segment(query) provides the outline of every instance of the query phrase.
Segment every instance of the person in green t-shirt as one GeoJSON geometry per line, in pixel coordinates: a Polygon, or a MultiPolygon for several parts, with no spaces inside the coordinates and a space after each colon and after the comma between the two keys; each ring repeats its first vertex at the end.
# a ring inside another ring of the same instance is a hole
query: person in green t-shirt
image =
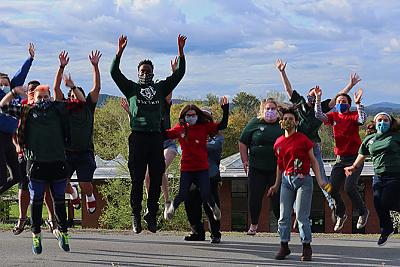
{"type": "Polygon", "coordinates": [[[346,177],[350,175],[362,166],[367,156],[371,157],[373,163],[375,175],[373,178],[373,188],[374,206],[379,218],[381,235],[378,240],[378,245],[382,246],[386,244],[390,236],[394,233],[393,224],[390,215],[390,210],[400,212],[400,139],[399,124],[397,120],[390,115],[384,112],[380,112],[374,118],[375,127],[377,132],[366,137],[360,147],[358,156],[352,165],[345,168],[346,177]]]}
{"type": "Polygon", "coordinates": [[[149,60],[144,60],[139,63],[138,68],[138,82],[127,79],[121,71],[119,66],[122,54],[127,45],[128,38],[122,35],[119,39],[117,53],[112,63],[110,72],[113,80],[124,95],[128,100],[131,116],[130,124],[132,132],[129,138],[129,153],[128,166],[132,181],[131,198],[133,233],[139,233],[142,231],[141,222],[141,216],[143,193],[143,185],[147,166],[149,167],[150,183],[148,198],[147,203],[148,211],[144,217],[149,231],[156,232],[156,216],[158,209],[158,202],[161,190],[161,186],[162,176],[165,171],[165,164],[163,152],[163,137],[161,133],[161,122],[163,101],[173,90],[183,78],[185,71],[185,65],[184,48],[187,37],[180,35],[178,37],[178,65],[176,70],[168,77],[164,80],[153,82],[154,68],[153,63],[149,60]]]}
{"type": "MultiPolygon", "coordinates": [[[[278,106],[277,102],[273,98],[263,99],[261,103],[258,117],[251,120],[243,130],[239,139],[239,150],[245,173],[248,175],[248,203],[251,221],[251,224],[247,234],[250,235],[255,235],[258,227],[258,221],[262,205],[263,196],[270,186],[274,185],[276,174],[276,168],[277,160],[273,148],[276,139],[284,133],[279,124],[279,114],[277,110],[278,106]]],[[[272,209],[275,217],[279,219],[279,193],[271,197],[272,205],[272,209]]]]}
{"type": "Polygon", "coordinates": [[[55,212],[58,224],[58,228],[53,230],[53,234],[57,237],[60,247],[65,251],[70,251],[67,224],[67,217],[65,205],[66,172],[65,153],[65,146],[69,138],[69,133],[67,125],[68,110],[75,108],[80,103],[71,104],[55,101],[51,101],[50,92],[50,87],[47,85],[40,85],[35,88],[33,105],[16,105],[9,102],[17,95],[26,95],[24,87],[17,87],[4,97],[0,103],[0,111],[21,119],[17,134],[19,144],[24,147],[24,154],[27,160],[27,166],[29,181],[29,189],[31,197],[31,219],[33,238],[32,252],[39,255],[42,251],[41,238],[42,210],[44,193],[46,186],[50,186],[50,191],[54,200],[55,212]]]}
{"type": "MultiPolygon", "coordinates": [[[[71,110],[69,116],[69,125],[71,136],[71,142],[66,148],[66,160],[68,165],[67,172],[67,178],[70,179],[76,170],[77,178],[82,194],[86,196],[86,208],[89,214],[95,213],[96,209],[96,200],[93,193],[93,186],[92,184],[94,172],[96,169],[96,165],[94,153],[93,136],[94,113],[99,96],[101,86],[100,81],[100,73],[98,65],[102,54],[97,49],[89,55],[90,62],[93,67],[93,87],[85,99],[85,93],[81,87],[76,87],[70,75],[64,77],[65,85],[70,88],[68,92],[68,99],[65,99],[60,87],[64,69],[69,62],[68,52],[62,51],[59,55],[60,66],[57,73],[53,89],[57,101],[61,101],[74,102],[78,100],[83,103],[83,107],[78,109],[71,110]],[[72,90],[75,86],[78,90],[72,90]]],[[[76,209],[80,208],[80,198],[76,187],[72,186],[68,181],[66,192],[71,195],[71,202],[76,209]]]]}
{"type": "MultiPolygon", "coordinates": [[[[295,90],[293,90],[290,82],[285,71],[287,63],[282,61],[281,59],[277,59],[276,63],[276,67],[280,73],[283,84],[290,101],[296,106],[296,110],[299,120],[298,131],[304,134],[314,143],[313,152],[319,164],[321,175],[324,181],[327,182],[328,180],[325,173],[321,150],[321,140],[318,134],[318,132],[322,124],[320,120],[316,118],[314,109],[316,98],[314,88],[310,89],[307,95],[307,100],[295,90]]],[[[348,94],[353,87],[362,79],[355,73],[350,75],[349,83],[338,93],[348,94]]],[[[332,210],[332,219],[335,224],[336,222],[335,207],[335,201],[326,191],[321,188],[321,190],[327,200],[329,206],[332,210]]],[[[335,99],[327,99],[321,102],[322,111],[325,113],[329,112],[335,105],[335,99]]]]}

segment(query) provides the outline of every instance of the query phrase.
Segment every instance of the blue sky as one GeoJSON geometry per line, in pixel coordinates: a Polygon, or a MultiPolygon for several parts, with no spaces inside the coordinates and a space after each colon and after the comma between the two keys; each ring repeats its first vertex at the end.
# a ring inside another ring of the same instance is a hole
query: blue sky
{"type": "Polygon", "coordinates": [[[100,65],[103,93],[121,95],[109,75],[109,67],[116,50],[118,36],[125,33],[128,37],[128,44],[121,63],[121,69],[128,78],[136,80],[136,66],[141,59],[150,58],[155,65],[155,79],[164,79],[170,72],[169,62],[176,54],[176,38],[179,32],[188,36],[186,49],[187,65],[186,75],[175,91],[175,97],[195,98],[204,96],[208,93],[233,96],[240,91],[245,91],[264,98],[268,91],[283,91],[278,71],[273,66],[277,57],[288,61],[287,73],[294,88],[303,93],[316,84],[321,86],[325,96],[332,96],[347,83],[351,72],[358,72],[362,79],[358,86],[364,89],[364,103],[369,104],[384,101],[399,102],[400,40],[400,2],[393,0],[378,1],[326,0],[273,1],[215,0],[114,0],[17,1],[0,1],[0,72],[14,73],[28,55],[26,47],[29,42],[34,42],[37,49],[37,55],[28,78],[37,79],[44,83],[52,84],[58,64],[58,53],[65,48],[72,58],[65,72],[70,72],[76,83],[88,90],[92,87],[92,70],[87,56],[92,49],[100,49],[103,55],[100,65]]]}

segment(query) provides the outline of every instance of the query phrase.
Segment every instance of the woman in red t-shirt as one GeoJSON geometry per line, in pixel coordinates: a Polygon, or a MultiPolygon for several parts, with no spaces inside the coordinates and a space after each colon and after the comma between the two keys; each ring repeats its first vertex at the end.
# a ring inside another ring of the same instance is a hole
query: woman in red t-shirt
{"type": "Polygon", "coordinates": [[[268,191],[269,196],[275,194],[281,185],[280,196],[280,217],[278,223],[278,231],[280,235],[281,242],[281,246],[275,258],[279,260],[285,259],[291,252],[288,245],[290,240],[291,224],[291,216],[294,203],[295,203],[296,218],[300,234],[301,241],[303,244],[303,253],[301,257],[301,261],[310,261],[312,256],[311,244],[311,228],[309,216],[310,216],[313,188],[313,181],[310,175],[310,166],[311,166],[319,185],[329,193],[331,185],[324,183],[320,174],[319,165],[313,153],[313,142],[307,138],[304,134],[295,131],[299,121],[294,109],[291,108],[283,110],[283,117],[280,123],[286,133],[277,139],[274,146],[274,150],[278,160],[276,179],[275,183],[268,191]]]}
{"type": "Polygon", "coordinates": [[[365,123],[366,117],[363,106],[361,105],[362,91],[360,88],[354,95],[357,111],[350,111],[351,99],[349,95],[345,94],[338,94],[335,99],[337,111],[330,112],[325,114],[321,109],[321,100],[322,92],[318,85],[315,90],[316,94],[315,116],[327,125],[332,125],[335,142],[334,152],[337,157],[336,162],[332,169],[330,179],[332,186],[332,196],[336,203],[336,223],[334,227],[334,231],[341,231],[347,218],[345,205],[340,194],[340,188],[344,182],[344,190],[350,198],[352,203],[353,207],[359,210],[359,216],[357,224],[357,229],[363,228],[367,223],[369,212],[357,189],[358,181],[363,167],[363,163],[359,169],[346,178],[345,171],[345,167],[351,166],[357,157],[359,148],[361,144],[361,139],[359,135],[359,126],[365,123]]]}
{"type": "Polygon", "coordinates": [[[207,203],[210,207],[213,213],[215,220],[220,220],[221,213],[210,193],[210,182],[208,174],[208,159],[207,142],[210,135],[216,134],[218,130],[224,130],[227,126],[229,111],[229,103],[227,97],[222,97],[220,102],[223,113],[223,117],[220,123],[213,122],[212,117],[208,114],[199,109],[196,105],[192,104],[185,106],[180,113],[179,120],[180,122],[173,128],[166,131],[167,139],[178,139],[182,149],[181,168],[181,173],[179,191],[172,204],[169,206],[165,215],[166,219],[171,220],[175,211],[179,206],[187,197],[191,184],[194,183],[198,186],[203,203],[207,203]]]}

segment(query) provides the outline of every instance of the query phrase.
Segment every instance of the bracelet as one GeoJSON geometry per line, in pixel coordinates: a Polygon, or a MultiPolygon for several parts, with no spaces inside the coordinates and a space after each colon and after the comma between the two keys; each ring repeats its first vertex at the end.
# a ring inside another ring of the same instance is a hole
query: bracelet
{"type": "Polygon", "coordinates": [[[66,67],[61,65],[59,67],[60,69],[64,69],[66,67]]]}

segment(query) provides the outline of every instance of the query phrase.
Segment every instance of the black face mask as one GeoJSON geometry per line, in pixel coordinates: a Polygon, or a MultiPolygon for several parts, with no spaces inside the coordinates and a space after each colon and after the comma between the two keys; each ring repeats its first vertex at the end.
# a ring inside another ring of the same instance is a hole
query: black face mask
{"type": "Polygon", "coordinates": [[[144,74],[139,74],[138,77],[139,80],[137,81],[141,84],[148,85],[152,83],[153,81],[154,74],[150,73],[142,73],[144,74]]]}

